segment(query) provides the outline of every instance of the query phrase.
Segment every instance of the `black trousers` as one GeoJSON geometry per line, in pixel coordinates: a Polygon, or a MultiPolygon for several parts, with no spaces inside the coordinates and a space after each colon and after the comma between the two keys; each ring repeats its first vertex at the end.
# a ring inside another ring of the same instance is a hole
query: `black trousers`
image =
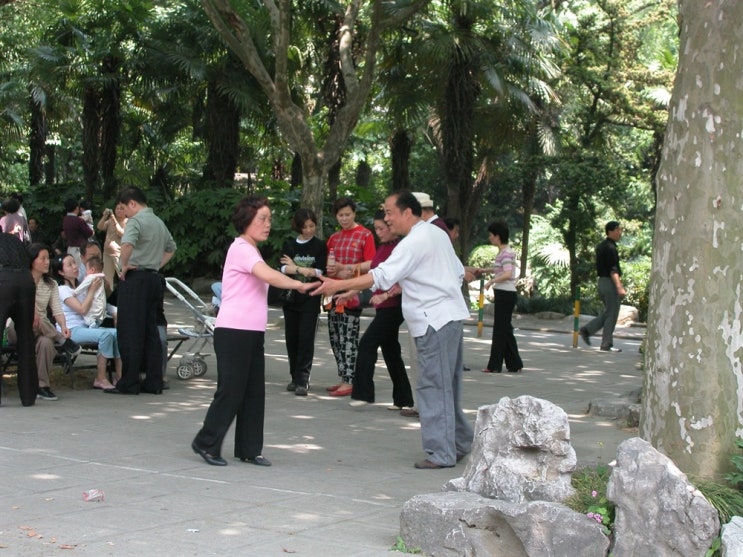
{"type": "Polygon", "coordinates": [[[393,384],[393,405],[400,407],[412,407],[414,403],[410,384],[401,355],[401,349],[398,339],[399,328],[403,321],[402,309],[399,307],[377,309],[375,317],[364,333],[359,343],[353,386],[352,398],[369,402],[375,402],[375,390],[373,380],[374,371],[377,359],[377,350],[381,347],[384,360],[393,384]]]}
{"type": "Polygon", "coordinates": [[[299,386],[308,387],[314,355],[315,339],[319,312],[297,311],[289,307],[283,307],[285,326],[285,339],[289,363],[289,368],[292,382],[299,386]]]}
{"type": "Polygon", "coordinates": [[[195,445],[215,456],[220,456],[224,438],[233,420],[237,417],[235,433],[234,456],[238,458],[253,458],[261,454],[263,446],[264,413],[265,405],[265,383],[264,332],[221,328],[216,328],[214,335],[214,347],[217,360],[218,374],[217,390],[205,418],[203,426],[194,439],[195,445]]]}
{"type": "Polygon", "coordinates": [[[501,371],[504,359],[508,370],[515,371],[523,368],[512,326],[512,315],[516,304],[517,296],[516,292],[505,291],[495,289],[494,294],[494,321],[490,357],[486,368],[496,372],[501,371]]]}
{"type": "Polygon", "coordinates": [[[133,393],[139,393],[141,388],[148,390],[161,390],[163,383],[162,370],[162,346],[157,326],[157,308],[161,301],[163,294],[162,282],[158,274],[150,271],[129,270],[117,289],[118,303],[117,338],[122,361],[122,376],[117,385],[118,390],[133,393]],[[140,387],[140,373],[145,373],[145,378],[140,387]]]}
{"type": "Polygon", "coordinates": [[[30,270],[6,270],[0,269],[0,339],[2,338],[6,322],[9,317],[13,320],[18,338],[17,342],[18,364],[17,379],[20,398],[23,406],[31,406],[35,404],[37,393],[39,386],[37,369],[35,359],[35,347],[36,339],[33,330],[33,323],[35,312],[35,299],[36,287],[30,270]]]}

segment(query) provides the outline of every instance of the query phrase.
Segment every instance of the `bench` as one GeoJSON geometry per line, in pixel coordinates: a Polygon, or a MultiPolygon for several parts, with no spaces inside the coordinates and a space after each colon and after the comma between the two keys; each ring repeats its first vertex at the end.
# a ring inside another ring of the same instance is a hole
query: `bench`
{"type": "MultiPolygon", "coordinates": [[[[61,366],[64,374],[70,376],[72,390],[75,390],[75,375],[73,372],[73,367],[77,369],[97,369],[97,363],[79,365],[75,365],[78,357],[82,355],[97,356],[97,344],[93,343],[80,343],[82,349],[79,355],[72,356],[65,351],[61,346],[55,346],[56,350],[56,354],[53,362],[61,366]]],[[[15,345],[4,345],[0,350],[0,395],[2,395],[4,388],[2,378],[8,371],[8,370],[18,359],[15,345]]],[[[176,344],[174,348],[170,350],[167,356],[169,362],[183,343],[188,340],[193,340],[192,336],[184,334],[180,332],[168,332],[166,339],[168,343],[175,342],[176,344]]],[[[109,359],[109,380],[113,373],[112,367],[114,363],[109,359]]]]}

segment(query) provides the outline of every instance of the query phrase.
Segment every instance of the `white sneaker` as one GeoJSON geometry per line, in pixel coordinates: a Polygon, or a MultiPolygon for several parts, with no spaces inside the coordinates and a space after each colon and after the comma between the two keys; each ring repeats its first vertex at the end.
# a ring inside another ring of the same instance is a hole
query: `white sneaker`
{"type": "Polygon", "coordinates": [[[370,404],[366,401],[362,400],[352,400],[349,402],[349,406],[354,407],[360,407],[370,404]]]}

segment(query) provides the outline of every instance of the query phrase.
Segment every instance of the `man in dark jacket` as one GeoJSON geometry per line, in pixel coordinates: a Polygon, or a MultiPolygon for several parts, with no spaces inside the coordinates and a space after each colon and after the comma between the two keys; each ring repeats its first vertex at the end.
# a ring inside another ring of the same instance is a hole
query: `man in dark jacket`
{"type": "Polygon", "coordinates": [[[613,347],[613,334],[618,317],[622,298],[627,294],[621,282],[621,271],[616,243],[621,239],[623,229],[618,221],[610,221],[605,226],[606,238],[596,247],[596,266],[598,277],[598,292],[605,306],[603,313],[595,318],[579,330],[581,337],[587,345],[590,345],[590,336],[603,327],[601,350],[620,353],[621,349],[613,347]]]}
{"type": "Polygon", "coordinates": [[[17,343],[18,363],[17,380],[22,406],[31,406],[35,404],[38,387],[38,376],[34,353],[36,340],[33,331],[33,323],[35,315],[35,301],[36,287],[31,273],[28,253],[20,240],[11,234],[0,233],[0,338],[4,338],[5,323],[9,317],[13,320],[18,339],[17,343]]]}

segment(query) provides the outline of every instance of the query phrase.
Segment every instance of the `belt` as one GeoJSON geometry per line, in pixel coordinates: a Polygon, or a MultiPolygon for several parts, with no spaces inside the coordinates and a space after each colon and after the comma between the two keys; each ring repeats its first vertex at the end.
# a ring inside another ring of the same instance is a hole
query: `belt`
{"type": "Polygon", "coordinates": [[[138,272],[148,272],[157,274],[160,272],[156,269],[142,268],[135,268],[127,270],[127,273],[138,272]]]}
{"type": "Polygon", "coordinates": [[[22,272],[29,271],[29,269],[25,268],[17,268],[7,267],[0,265],[0,272],[22,272]]]}

